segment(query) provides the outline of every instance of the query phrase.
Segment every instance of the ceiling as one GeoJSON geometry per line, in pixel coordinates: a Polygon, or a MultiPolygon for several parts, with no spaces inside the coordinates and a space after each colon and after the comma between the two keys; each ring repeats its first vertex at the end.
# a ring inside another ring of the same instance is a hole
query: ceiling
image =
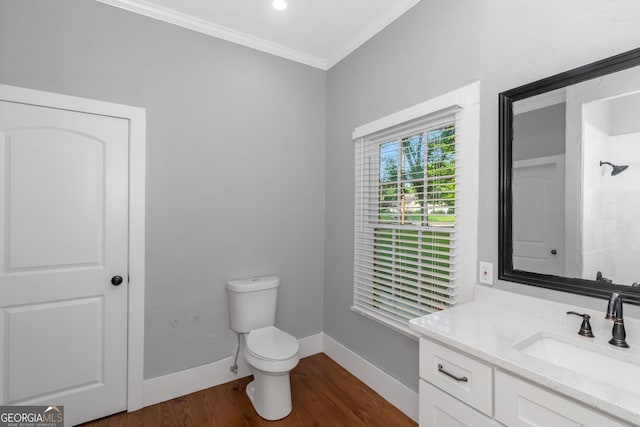
{"type": "Polygon", "coordinates": [[[287,0],[288,8],[283,11],[276,11],[271,5],[273,0],[96,0],[104,3],[220,38],[318,68],[326,70],[330,68],[421,0],[287,0]]]}

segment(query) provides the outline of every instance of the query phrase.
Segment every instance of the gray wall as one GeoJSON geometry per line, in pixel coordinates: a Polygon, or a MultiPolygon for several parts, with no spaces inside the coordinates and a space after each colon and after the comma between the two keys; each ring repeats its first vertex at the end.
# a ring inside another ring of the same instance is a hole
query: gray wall
{"type": "MultiPolygon", "coordinates": [[[[418,362],[417,343],[350,311],[353,273],[353,146],[349,135],[357,126],[480,79],[481,92],[479,259],[497,264],[497,92],[636,47],[640,36],[640,4],[635,0],[562,0],[547,4],[522,0],[424,0],[327,73],[87,0],[0,0],[0,82],[4,83],[145,107],[148,115],[147,226],[148,264],[145,365],[147,378],[230,356],[234,341],[229,334],[224,280],[259,274],[279,274],[283,279],[277,323],[300,338],[322,330],[409,386],[417,390],[418,362]]],[[[603,301],[498,281],[495,287],[602,309],[603,301]]]]}
{"type": "Polygon", "coordinates": [[[231,356],[236,338],[229,332],[225,280],[255,275],[278,274],[282,280],[277,321],[282,328],[300,338],[322,331],[326,79],[325,72],[89,0],[1,0],[0,5],[0,83],[8,84],[143,107],[147,109],[147,262],[145,357],[145,377],[149,378],[231,356]]]}
{"type": "Polygon", "coordinates": [[[565,153],[565,125],[566,103],[561,103],[515,115],[513,121],[513,160],[516,161],[563,154],[565,153]]]}
{"type": "MultiPolygon", "coordinates": [[[[478,256],[480,260],[492,262],[497,269],[498,251],[498,119],[497,96],[499,92],[637,47],[640,39],[640,3],[634,0],[567,0],[540,2],[521,0],[424,0],[328,72],[326,210],[324,329],[326,333],[415,390],[418,384],[418,344],[349,310],[352,298],[354,155],[351,133],[355,127],[477,80],[481,80],[480,168],[480,200],[478,256]]],[[[605,301],[505,282],[497,281],[495,287],[550,299],[604,309],[605,301]]]]}

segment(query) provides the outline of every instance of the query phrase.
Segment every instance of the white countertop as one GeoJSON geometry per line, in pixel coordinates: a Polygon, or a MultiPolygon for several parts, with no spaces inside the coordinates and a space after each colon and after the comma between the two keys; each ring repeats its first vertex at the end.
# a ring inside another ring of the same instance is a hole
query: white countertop
{"type": "Polygon", "coordinates": [[[621,349],[610,345],[612,322],[604,319],[606,300],[602,312],[478,286],[473,302],[411,320],[409,326],[423,336],[447,345],[510,372],[575,399],[580,402],[631,423],[640,426],[640,377],[637,382],[637,394],[586,377],[577,372],[557,366],[525,354],[513,347],[536,334],[543,332],[563,341],[580,346],[595,346],[598,352],[640,365],[640,320],[625,318],[629,349],[621,349]],[[586,338],[577,334],[582,318],[565,314],[570,310],[591,315],[591,322],[595,338],[586,338]]]}

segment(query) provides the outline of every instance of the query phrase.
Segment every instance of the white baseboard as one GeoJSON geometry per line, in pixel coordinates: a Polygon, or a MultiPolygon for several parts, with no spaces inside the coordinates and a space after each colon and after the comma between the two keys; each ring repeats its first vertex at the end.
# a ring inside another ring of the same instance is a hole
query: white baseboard
{"type": "Polygon", "coordinates": [[[323,341],[324,333],[319,333],[317,334],[302,338],[298,340],[299,344],[299,351],[298,353],[301,359],[302,358],[321,353],[323,352],[323,341]]]}
{"type": "MultiPolygon", "coordinates": [[[[356,377],[413,420],[417,422],[418,418],[418,393],[412,390],[329,336],[323,333],[313,335],[299,339],[299,354],[302,358],[323,352],[356,377]]],[[[233,356],[207,364],[144,381],[144,391],[143,396],[144,406],[148,406],[211,387],[229,382],[250,375],[250,370],[243,357],[239,357],[237,374],[233,374],[229,369],[233,362],[233,356]]]]}
{"type": "MultiPolygon", "coordinates": [[[[233,356],[207,364],[184,370],[144,381],[143,392],[143,405],[148,406],[211,387],[242,378],[251,374],[248,366],[242,357],[238,357],[238,370],[236,374],[232,373],[229,368],[232,366],[234,357],[233,356]]],[[[323,352],[323,333],[313,335],[299,339],[299,356],[302,358],[323,352]]]]}
{"type": "Polygon", "coordinates": [[[419,404],[418,393],[414,391],[354,352],[327,335],[323,333],[323,352],[356,377],[413,420],[418,422],[418,412],[419,404]]]}
{"type": "Polygon", "coordinates": [[[238,361],[238,369],[237,374],[233,374],[229,369],[233,364],[234,357],[233,356],[207,364],[150,379],[144,381],[144,406],[148,406],[211,387],[229,382],[250,375],[250,371],[244,359],[240,357],[238,361]]]}

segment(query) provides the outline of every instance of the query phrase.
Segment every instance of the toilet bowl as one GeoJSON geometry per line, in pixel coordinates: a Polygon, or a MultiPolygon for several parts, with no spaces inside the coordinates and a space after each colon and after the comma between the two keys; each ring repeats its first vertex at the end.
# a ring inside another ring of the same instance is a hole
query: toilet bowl
{"type": "Polygon", "coordinates": [[[298,342],[294,337],[272,326],[268,326],[249,332],[245,338],[245,359],[251,368],[255,379],[247,385],[246,392],[256,411],[260,416],[268,420],[276,420],[286,417],[292,410],[289,372],[298,364],[298,342]]]}
{"type": "Polygon", "coordinates": [[[292,409],[289,372],[298,364],[299,359],[298,352],[299,346],[296,338],[274,326],[279,278],[275,276],[229,281],[227,285],[231,329],[242,336],[244,357],[253,372],[254,380],[247,385],[246,392],[256,412],[262,417],[268,420],[276,420],[286,417],[292,409]]]}

